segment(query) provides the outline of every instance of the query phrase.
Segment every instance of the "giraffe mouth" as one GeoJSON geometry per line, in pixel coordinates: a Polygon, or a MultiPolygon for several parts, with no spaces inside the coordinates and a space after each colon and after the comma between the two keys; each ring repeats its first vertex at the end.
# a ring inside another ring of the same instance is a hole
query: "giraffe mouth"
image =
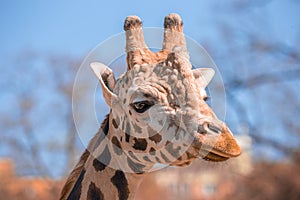
{"type": "Polygon", "coordinates": [[[228,154],[221,152],[220,151],[215,149],[211,149],[210,151],[205,150],[201,150],[200,157],[205,160],[208,161],[216,162],[220,162],[228,160],[228,159],[233,156],[226,155],[228,154]]]}

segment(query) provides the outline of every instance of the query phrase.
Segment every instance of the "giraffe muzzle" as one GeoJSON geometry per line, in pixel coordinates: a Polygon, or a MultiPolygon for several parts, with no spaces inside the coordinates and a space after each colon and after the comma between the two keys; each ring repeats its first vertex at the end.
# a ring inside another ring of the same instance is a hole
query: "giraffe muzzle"
{"type": "Polygon", "coordinates": [[[198,126],[198,129],[193,142],[193,145],[195,148],[200,150],[200,156],[206,160],[213,161],[223,161],[233,157],[237,157],[241,152],[240,148],[233,136],[231,132],[224,122],[217,119],[213,119],[205,122],[198,126]]]}

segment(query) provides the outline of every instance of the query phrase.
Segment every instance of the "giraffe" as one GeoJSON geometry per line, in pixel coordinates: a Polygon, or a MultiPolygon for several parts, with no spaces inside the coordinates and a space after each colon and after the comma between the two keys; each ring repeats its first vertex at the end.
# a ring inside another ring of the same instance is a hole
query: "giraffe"
{"type": "Polygon", "coordinates": [[[150,51],[144,40],[141,19],[136,16],[128,16],[123,24],[126,35],[127,71],[116,79],[111,69],[100,63],[91,63],[91,68],[99,79],[105,101],[111,110],[104,120],[98,132],[92,139],[75,167],[69,176],[62,190],[60,200],[104,199],[108,200],[115,199],[134,199],[135,193],[144,176],[152,170],[156,163],[173,166],[187,166],[195,159],[202,158],[208,161],[218,162],[240,155],[241,151],[230,130],[224,122],[220,121],[206,102],[207,95],[205,89],[214,74],[214,70],[205,68],[192,69],[183,32],[183,22],[178,14],[168,14],[164,20],[164,39],[161,50],[157,52],[150,51]]]}

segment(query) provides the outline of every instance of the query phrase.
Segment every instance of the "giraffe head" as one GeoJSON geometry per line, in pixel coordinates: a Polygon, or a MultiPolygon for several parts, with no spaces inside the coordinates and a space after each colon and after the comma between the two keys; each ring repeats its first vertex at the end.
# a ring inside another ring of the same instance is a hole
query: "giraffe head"
{"type": "Polygon", "coordinates": [[[109,139],[115,147],[137,162],[144,165],[150,165],[157,163],[180,166],[188,165],[193,160],[200,157],[210,161],[223,161],[240,154],[240,149],[231,132],[224,122],[220,121],[205,101],[207,97],[205,89],[215,73],[213,69],[201,68],[193,70],[189,58],[183,33],[183,24],[178,14],[171,14],[165,17],[165,27],[163,47],[161,51],[154,53],[148,49],[144,41],[141,20],[135,16],[127,17],[124,26],[126,33],[126,45],[128,70],[116,80],[111,69],[100,63],[92,63],[91,66],[100,81],[105,101],[111,109],[110,118],[110,129],[113,134],[108,135],[109,139]]]}

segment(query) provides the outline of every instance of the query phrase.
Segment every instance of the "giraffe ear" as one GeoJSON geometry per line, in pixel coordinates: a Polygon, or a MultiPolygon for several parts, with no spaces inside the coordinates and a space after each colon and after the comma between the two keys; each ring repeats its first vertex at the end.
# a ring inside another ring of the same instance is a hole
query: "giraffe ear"
{"type": "Polygon", "coordinates": [[[215,73],[215,71],[211,68],[200,68],[192,70],[193,72],[193,74],[196,80],[198,80],[199,83],[202,88],[206,88],[209,83],[212,79],[215,73]]]}
{"type": "Polygon", "coordinates": [[[115,94],[112,92],[115,86],[116,81],[115,80],[114,75],[111,69],[105,65],[101,63],[97,62],[94,62],[90,64],[90,65],[93,71],[98,78],[100,82],[101,85],[104,98],[109,107],[112,107],[112,101],[117,98],[116,94],[115,94]]]}

